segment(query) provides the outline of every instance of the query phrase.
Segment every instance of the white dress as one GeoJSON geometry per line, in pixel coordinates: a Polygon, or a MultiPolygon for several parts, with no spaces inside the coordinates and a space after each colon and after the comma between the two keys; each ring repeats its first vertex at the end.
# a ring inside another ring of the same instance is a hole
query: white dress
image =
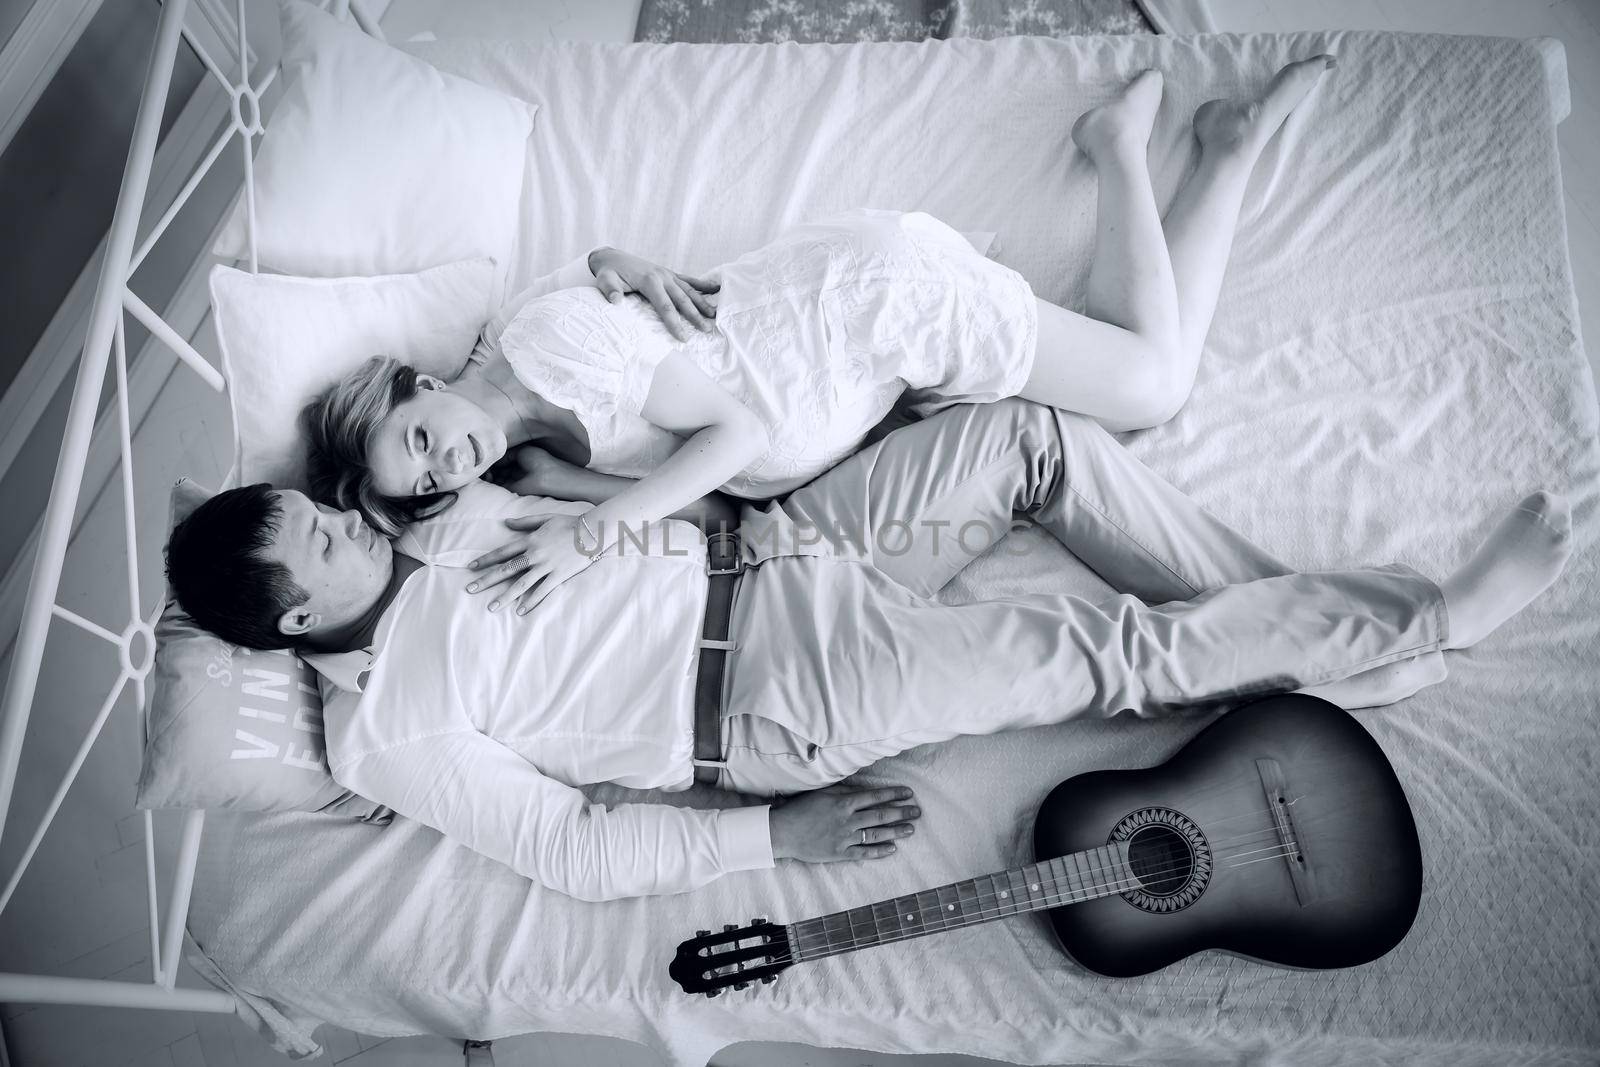
{"type": "Polygon", "coordinates": [[[681,445],[682,439],[640,417],[655,369],[667,352],[682,351],[709,377],[763,418],[769,432],[769,450],[721,488],[751,500],[779,496],[807,482],[853,452],[905,392],[921,416],[955,403],[990,402],[1017,394],[1029,376],[1036,350],[1037,312],[1031,288],[1019,274],[978,254],[960,234],[927,214],[858,210],[794,228],[765,246],[709,273],[720,284],[714,332],[675,342],[649,306],[634,299],[611,305],[593,286],[563,290],[528,301],[505,323],[498,348],[525,387],[575,414],[588,433],[593,471],[638,478],[650,473],[681,445]]]}

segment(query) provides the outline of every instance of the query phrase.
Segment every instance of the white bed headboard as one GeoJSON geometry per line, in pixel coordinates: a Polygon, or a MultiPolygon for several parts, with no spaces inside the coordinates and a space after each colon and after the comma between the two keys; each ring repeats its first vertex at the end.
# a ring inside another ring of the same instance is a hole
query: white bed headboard
{"type": "MultiPolygon", "coordinates": [[[[0,912],[5,909],[111,713],[130,687],[141,713],[146,701],[145,682],[155,659],[154,624],[164,605],[142,606],[140,600],[124,313],[131,315],[215,390],[225,390],[224,376],[130,288],[130,279],[236,136],[242,151],[250,270],[256,271],[253,154],[256,137],[263,132],[262,98],[280,73],[276,65],[252,83],[244,0],[235,0],[236,42],[220,63],[185,23],[189,0],[163,0],[153,50],[145,79],[94,300],[0,714],[0,835],[4,837],[30,712],[41,697],[37,684],[53,620],[60,620],[99,639],[121,668],[13,871],[0,890],[0,912]],[[114,368],[128,590],[127,620],[119,629],[87,618],[56,603],[108,365],[114,368]],[[231,121],[141,242],[136,243],[180,39],[190,47],[231,101],[231,121]]],[[[146,880],[153,972],[150,983],[0,973],[0,1003],[54,1003],[232,1013],[237,1003],[230,992],[176,989],[181,947],[204,820],[204,811],[186,812],[164,925],[159,912],[152,812],[143,811],[146,880]]],[[[333,0],[333,14],[352,19],[365,31],[382,41],[381,29],[360,0],[333,0]]]]}

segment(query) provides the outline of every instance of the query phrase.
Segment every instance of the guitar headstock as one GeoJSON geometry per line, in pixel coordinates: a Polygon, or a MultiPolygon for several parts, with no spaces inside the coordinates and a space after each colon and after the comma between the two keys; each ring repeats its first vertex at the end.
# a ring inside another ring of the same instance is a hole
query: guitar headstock
{"type": "Polygon", "coordinates": [[[694,938],[682,942],[669,969],[670,975],[686,993],[715,997],[727,988],[742,989],[752,981],[770,982],[793,962],[786,928],[757,917],[744,927],[728,924],[719,934],[701,929],[694,938]]]}

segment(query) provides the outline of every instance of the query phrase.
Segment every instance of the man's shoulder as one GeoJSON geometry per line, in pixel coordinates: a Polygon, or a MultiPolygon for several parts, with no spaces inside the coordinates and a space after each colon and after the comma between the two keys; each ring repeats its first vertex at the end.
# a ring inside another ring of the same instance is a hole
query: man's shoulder
{"type": "Polygon", "coordinates": [[[433,532],[465,523],[506,517],[516,511],[520,497],[501,486],[480,479],[469,483],[456,491],[454,501],[431,516],[409,524],[403,532],[399,540],[400,545],[404,545],[408,537],[421,538],[433,532]]]}
{"type": "Polygon", "coordinates": [[[458,720],[440,657],[447,654],[430,627],[432,611],[402,610],[389,620],[385,636],[365,658],[365,666],[353,658],[324,673],[319,664],[326,748],[330,767],[340,769],[378,752],[396,750],[416,740],[445,731],[458,720]],[[353,679],[340,676],[358,671],[353,679]]]}

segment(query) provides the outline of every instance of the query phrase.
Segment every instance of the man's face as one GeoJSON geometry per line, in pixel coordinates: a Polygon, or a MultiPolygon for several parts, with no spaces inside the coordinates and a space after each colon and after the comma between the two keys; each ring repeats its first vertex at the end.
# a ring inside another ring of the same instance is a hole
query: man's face
{"type": "Polygon", "coordinates": [[[296,582],[310,595],[306,602],[284,614],[279,623],[280,631],[291,636],[315,638],[319,634],[332,632],[362,617],[382,596],[392,575],[392,547],[387,539],[367,525],[356,510],[340,513],[293,490],[280,490],[275,494],[283,512],[273,542],[262,554],[286,566],[296,582]]]}

